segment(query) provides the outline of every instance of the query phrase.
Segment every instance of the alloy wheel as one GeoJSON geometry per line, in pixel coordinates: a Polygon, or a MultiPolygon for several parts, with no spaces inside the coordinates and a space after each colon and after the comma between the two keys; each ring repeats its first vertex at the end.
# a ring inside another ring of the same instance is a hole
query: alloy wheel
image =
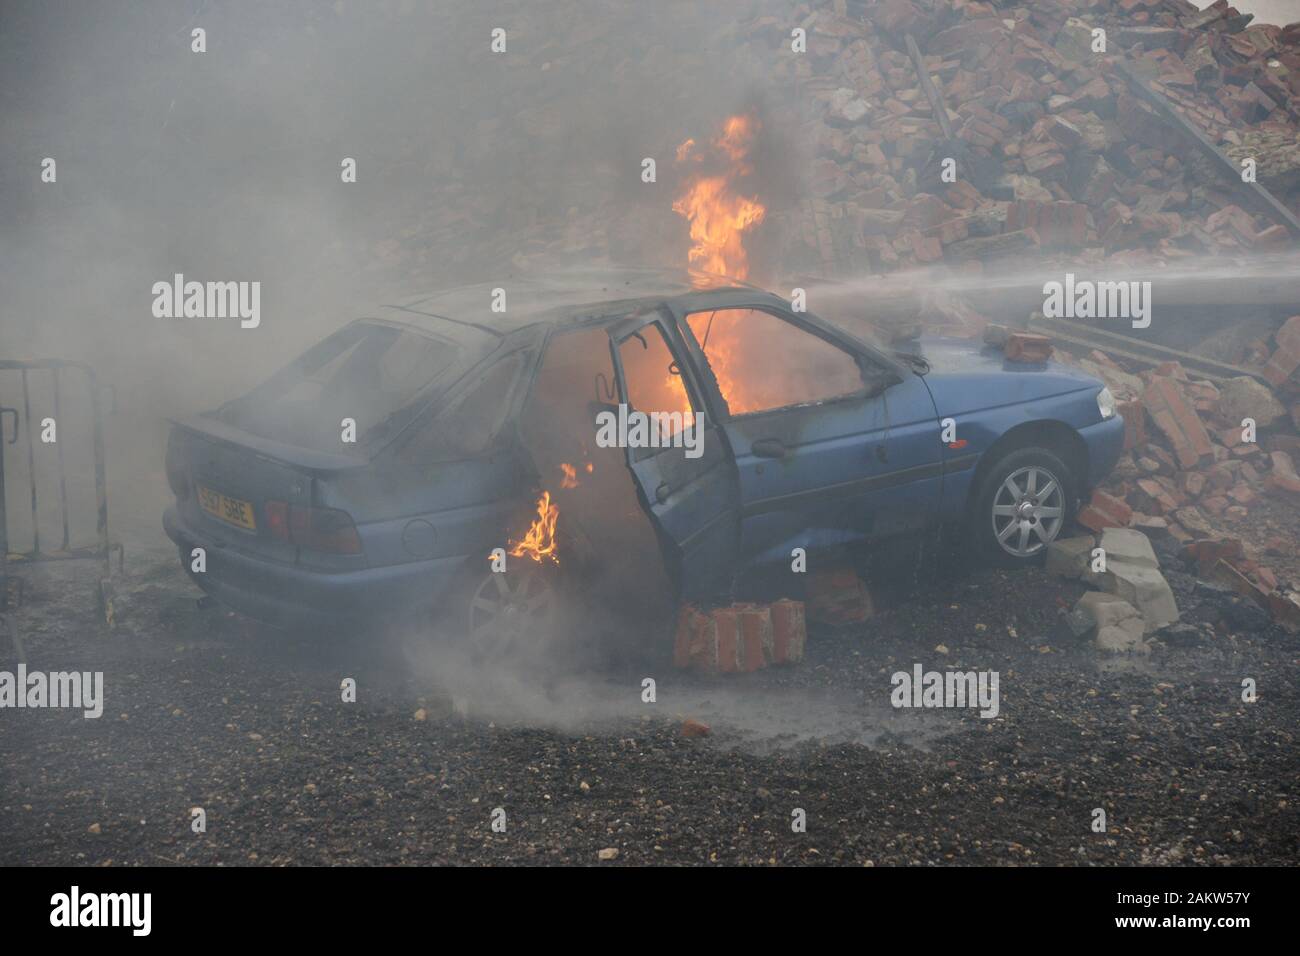
{"type": "Polygon", "coordinates": [[[1049,470],[1037,465],[1030,465],[1016,470],[1005,478],[993,499],[991,518],[996,539],[1003,550],[1016,558],[1025,558],[1037,554],[1059,534],[1063,523],[1065,500],[1061,483],[1049,470]]]}
{"type": "Polygon", "coordinates": [[[470,602],[468,625],[470,644],[475,655],[483,659],[499,659],[520,650],[527,650],[546,641],[555,616],[556,596],[550,576],[538,567],[529,565],[504,572],[489,572],[480,581],[470,602]]]}

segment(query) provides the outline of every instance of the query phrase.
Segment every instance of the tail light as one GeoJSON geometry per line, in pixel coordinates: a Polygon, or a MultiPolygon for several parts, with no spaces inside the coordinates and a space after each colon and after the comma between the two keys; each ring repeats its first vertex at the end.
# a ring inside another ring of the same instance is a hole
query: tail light
{"type": "Polygon", "coordinates": [[[305,549],[319,552],[339,554],[361,554],[362,550],[360,539],[351,516],[341,510],[298,506],[270,499],[264,506],[267,529],[273,537],[305,549]]]}

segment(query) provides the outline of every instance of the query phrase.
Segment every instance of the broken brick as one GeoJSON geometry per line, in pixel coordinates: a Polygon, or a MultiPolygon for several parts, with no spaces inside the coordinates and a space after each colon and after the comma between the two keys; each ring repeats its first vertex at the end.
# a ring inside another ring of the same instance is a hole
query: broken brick
{"type": "Polygon", "coordinates": [[[1079,524],[1095,532],[1099,532],[1108,527],[1128,527],[1134,512],[1125,502],[1100,490],[1095,490],[1088,505],[1081,509],[1076,518],[1079,524]]]}
{"type": "Polygon", "coordinates": [[[1161,375],[1152,375],[1141,399],[1156,429],[1166,438],[1183,469],[1195,468],[1202,460],[1213,457],[1213,447],[1207,430],[1173,378],[1161,375]]]}
{"type": "Polygon", "coordinates": [[[712,617],[702,613],[692,605],[684,605],[679,613],[673,660],[674,666],[681,669],[694,668],[713,673],[718,669],[717,627],[712,617]]]}
{"type": "Polygon", "coordinates": [[[772,659],[774,663],[796,663],[802,660],[806,638],[805,612],[803,603],[787,599],[781,599],[770,606],[773,637],[773,650],[772,659]]]}

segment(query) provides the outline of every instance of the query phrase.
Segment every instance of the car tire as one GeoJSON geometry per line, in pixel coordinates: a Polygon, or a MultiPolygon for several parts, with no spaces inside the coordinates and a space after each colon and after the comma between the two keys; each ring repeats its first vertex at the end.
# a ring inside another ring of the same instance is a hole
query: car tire
{"type": "Polygon", "coordinates": [[[1073,519],[1078,494],[1074,477],[1057,453],[1042,447],[1025,447],[1007,453],[993,463],[981,480],[972,503],[970,533],[978,555],[1006,567],[1024,566],[1042,561],[1050,542],[1060,537],[1073,519]]]}
{"type": "Polygon", "coordinates": [[[435,615],[436,629],[441,636],[460,643],[474,663],[491,664],[511,660],[544,660],[556,637],[560,616],[561,581],[558,568],[521,559],[511,560],[505,572],[493,572],[485,561],[482,568],[466,569],[448,591],[440,614],[435,615]]]}

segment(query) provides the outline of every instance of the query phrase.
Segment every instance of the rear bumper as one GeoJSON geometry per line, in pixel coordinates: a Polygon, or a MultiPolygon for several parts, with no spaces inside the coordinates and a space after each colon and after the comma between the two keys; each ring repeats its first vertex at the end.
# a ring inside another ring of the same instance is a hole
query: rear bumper
{"type": "Polygon", "coordinates": [[[1087,447],[1089,466],[1084,491],[1090,491],[1099,485],[1115,466],[1123,452],[1125,429],[1123,417],[1117,413],[1111,418],[1090,426],[1082,427],[1077,431],[1087,447]]]}
{"type": "Polygon", "coordinates": [[[278,627],[308,626],[328,629],[371,622],[409,610],[436,605],[464,564],[464,557],[457,556],[344,572],[315,571],[264,560],[256,556],[212,541],[185,524],[175,508],[170,506],[163,515],[163,529],[178,548],[182,567],[194,583],[220,603],[247,616],[278,627]],[[206,551],[206,572],[196,573],[191,570],[191,552],[198,546],[206,551]]]}

